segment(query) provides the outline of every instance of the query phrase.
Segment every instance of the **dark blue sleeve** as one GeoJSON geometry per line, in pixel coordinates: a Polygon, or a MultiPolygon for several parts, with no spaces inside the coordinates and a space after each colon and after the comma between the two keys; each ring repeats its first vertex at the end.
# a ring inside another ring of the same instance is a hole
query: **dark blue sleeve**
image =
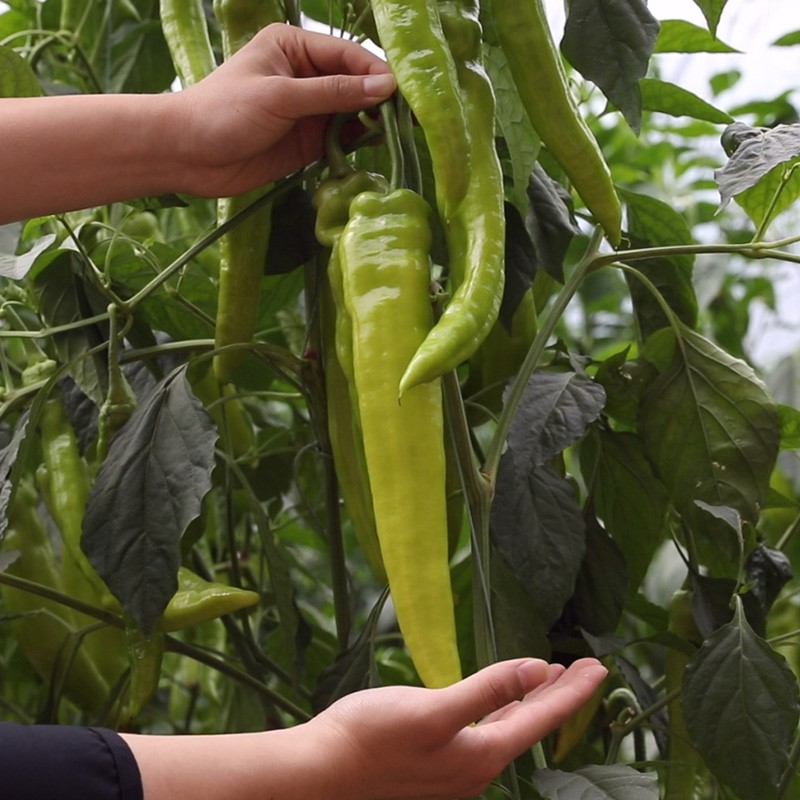
{"type": "Polygon", "coordinates": [[[3,796],[20,800],[143,800],[143,790],[138,766],[126,742],[113,731],[101,728],[76,727],[52,725],[23,725],[0,722],[0,781],[3,796]]]}

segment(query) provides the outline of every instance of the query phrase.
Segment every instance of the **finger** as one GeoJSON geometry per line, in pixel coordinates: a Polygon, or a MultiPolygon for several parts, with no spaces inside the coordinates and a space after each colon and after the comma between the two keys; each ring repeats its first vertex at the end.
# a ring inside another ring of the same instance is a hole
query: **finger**
{"type": "Polygon", "coordinates": [[[516,659],[502,662],[491,665],[447,688],[442,690],[445,707],[443,717],[450,711],[449,721],[459,728],[466,726],[503,708],[513,701],[517,701],[548,679],[548,666],[546,662],[536,659],[516,659]]]}
{"type": "Polygon", "coordinates": [[[497,723],[482,728],[483,735],[511,760],[545,737],[578,711],[591,697],[607,674],[607,669],[594,659],[583,659],[574,663],[550,685],[528,697],[497,723]]]}
{"type": "Polygon", "coordinates": [[[390,73],[390,69],[384,60],[357,43],[322,33],[309,31],[293,26],[271,26],[267,31],[267,35],[272,35],[295,68],[298,76],[309,77],[316,75],[332,75],[336,74],[355,75],[383,74],[390,73]]]}
{"type": "Polygon", "coordinates": [[[483,718],[480,724],[487,724],[500,720],[513,713],[519,702],[529,702],[539,694],[544,691],[556,681],[565,672],[565,666],[558,664],[550,664],[548,667],[547,679],[529,692],[519,701],[513,701],[497,711],[483,718]]]}

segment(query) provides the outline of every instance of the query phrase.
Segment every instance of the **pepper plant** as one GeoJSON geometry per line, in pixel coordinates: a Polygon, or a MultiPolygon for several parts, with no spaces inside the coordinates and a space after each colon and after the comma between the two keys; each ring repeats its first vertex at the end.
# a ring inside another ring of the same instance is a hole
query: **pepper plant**
{"type": "Polygon", "coordinates": [[[571,0],[563,32],[549,33],[540,3],[502,0],[207,2],[16,0],[0,16],[0,91],[4,96],[74,92],[163,92],[200,79],[270,21],[327,26],[381,44],[398,77],[400,95],[375,115],[362,115],[365,133],[344,151],[335,119],[323,160],[249,196],[217,202],[177,196],[148,198],[5,226],[0,232],[1,487],[0,492],[0,692],[4,717],[163,732],[243,731],[302,722],[345,693],[381,683],[447,683],[501,657],[534,656],[564,663],[592,654],[609,666],[610,676],[587,707],[503,774],[489,796],[784,800],[800,793],[798,544],[800,416],[795,355],[776,365],[759,363],[748,353],[748,323],[755,301],[774,306],[778,270],[795,267],[800,125],[786,96],[733,109],[719,92],[714,105],[659,77],[660,54],[726,50],[715,31],[730,2],[698,2],[706,26],[653,17],[643,0],[571,0]],[[372,290],[395,299],[379,309],[372,290]]]}

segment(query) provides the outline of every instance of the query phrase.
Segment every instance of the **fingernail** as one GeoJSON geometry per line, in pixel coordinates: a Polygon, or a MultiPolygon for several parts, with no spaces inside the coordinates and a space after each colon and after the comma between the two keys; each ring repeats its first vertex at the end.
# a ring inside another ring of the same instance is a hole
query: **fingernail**
{"type": "Polygon", "coordinates": [[[380,73],[365,76],[363,80],[363,90],[365,95],[370,98],[385,98],[392,94],[396,87],[396,82],[394,76],[390,73],[380,73]]]}
{"type": "Polygon", "coordinates": [[[547,679],[548,668],[545,662],[538,660],[530,660],[520,665],[516,670],[525,693],[536,687],[547,679]]]}

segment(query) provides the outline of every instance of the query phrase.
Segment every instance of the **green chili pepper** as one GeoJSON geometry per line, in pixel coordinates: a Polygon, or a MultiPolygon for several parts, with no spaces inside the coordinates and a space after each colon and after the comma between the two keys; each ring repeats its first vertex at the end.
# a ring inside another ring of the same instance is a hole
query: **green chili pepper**
{"type": "Polygon", "coordinates": [[[180,567],[178,573],[178,589],[166,607],[163,617],[162,630],[166,632],[176,631],[256,605],[260,598],[258,593],[233,586],[206,580],[185,567],[180,567]]]}
{"type": "MultiPolygon", "coordinates": [[[[84,623],[72,609],[55,601],[6,585],[1,585],[5,613],[19,616],[12,622],[17,644],[41,677],[55,685],[62,685],[65,695],[83,711],[98,713],[108,698],[109,685],[87,651],[86,645],[88,638],[80,642],[76,635],[84,623]]],[[[36,511],[37,494],[31,480],[24,479],[19,482],[9,512],[9,522],[3,541],[3,550],[17,550],[20,554],[17,560],[7,568],[7,573],[36,583],[63,594],[67,593],[51,541],[36,511]]]]}
{"type": "Polygon", "coordinates": [[[441,383],[436,380],[408,391],[398,405],[397,389],[403,369],[431,327],[432,313],[429,298],[430,209],[425,201],[411,190],[399,189],[384,195],[374,192],[361,193],[350,205],[350,218],[337,245],[343,278],[344,300],[352,322],[354,378],[378,535],[399,626],[423,683],[439,688],[461,679],[448,560],[448,538],[445,479],[446,474],[441,383]]]}
{"type": "Polygon", "coordinates": [[[322,281],[321,302],[323,361],[326,389],[328,428],[333,458],[340,489],[357,539],[373,575],[382,583],[387,581],[378,540],[354,382],[351,323],[344,300],[344,292],[338,254],[338,240],[349,218],[350,203],[362,192],[372,191],[382,194],[388,193],[388,184],[382,176],[362,170],[357,171],[350,168],[336,141],[340,125],[334,124],[329,129],[327,148],[331,174],[320,184],[313,197],[313,204],[317,212],[315,234],[320,243],[331,249],[326,272],[326,280],[322,281]]]}
{"type": "Polygon", "coordinates": [[[130,677],[123,714],[125,722],[129,723],[134,720],[152,700],[158,688],[160,678],[162,661],[165,649],[165,634],[158,625],[149,636],[145,635],[131,619],[126,619],[125,635],[130,673],[130,677]]]}
{"type": "Polygon", "coordinates": [[[444,312],[408,365],[400,384],[400,394],[416,385],[440,376],[470,358],[490,331],[498,316],[504,284],[505,228],[503,173],[495,147],[494,94],[491,83],[482,65],[481,30],[477,0],[450,0],[439,4],[442,25],[454,58],[470,136],[471,168],[466,195],[446,230],[450,268],[450,280],[456,291],[444,312]]]}
{"type": "Polygon", "coordinates": [[[399,88],[415,115],[424,133],[430,151],[439,212],[445,223],[450,221],[467,192],[470,166],[469,128],[451,53],[444,36],[435,0],[372,0],[372,10],[382,46],[396,78],[399,88]]]}
{"type": "Polygon", "coordinates": [[[612,245],[618,246],[621,235],[621,206],[606,163],[596,140],[579,112],[570,92],[560,56],[553,41],[542,0],[492,0],[492,12],[494,27],[521,99],[532,124],[542,141],[562,168],[591,213],[602,227],[612,245]]]}
{"type": "MultiPolygon", "coordinates": [[[[257,326],[260,291],[271,231],[271,203],[243,220],[233,231],[220,238],[220,257],[218,303],[216,319],[215,346],[219,348],[251,341],[257,326]]],[[[261,29],[271,23],[285,21],[282,1],[258,2],[254,0],[215,0],[214,10],[222,36],[224,58],[228,59],[261,29]]],[[[220,199],[218,206],[218,221],[221,225],[266,193],[269,187],[263,187],[241,195],[220,199]]],[[[234,372],[244,356],[243,350],[228,350],[218,353],[214,360],[214,372],[219,382],[225,384],[232,381],[234,372]]]]}
{"type": "Polygon", "coordinates": [[[206,20],[203,0],[160,0],[160,14],[163,32],[178,76],[185,87],[198,82],[208,75],[216,66],[206,20]]]}

